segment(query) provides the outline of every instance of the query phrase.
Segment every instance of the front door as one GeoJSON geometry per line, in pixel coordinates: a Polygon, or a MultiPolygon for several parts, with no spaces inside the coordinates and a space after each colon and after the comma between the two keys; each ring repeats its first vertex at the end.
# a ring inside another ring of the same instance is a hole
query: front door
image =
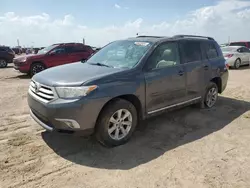
{"type": "Polygon", "coordinates": [[[149,58],[144,68],[144,73],[146,85],[146,107],[148,114],[152,114],[159,111],[163,110],[175,104],[180,103],[186,100],[185,74],[183,65],[180,63],[180,59],[178,47],[178,42],[168,42],[159,45],[154,51],[149,58]]]}

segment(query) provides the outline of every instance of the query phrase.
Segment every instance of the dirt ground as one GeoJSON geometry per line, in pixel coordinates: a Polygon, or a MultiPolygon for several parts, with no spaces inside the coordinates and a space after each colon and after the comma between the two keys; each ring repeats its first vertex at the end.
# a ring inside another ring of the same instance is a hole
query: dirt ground
{"type": "Polygon", "coordinates": [[[0,70],[0,188],[44,187],[55,188],[94,188],[98,187],[107,188],[145,188],[149,187],[172,188],[218,188],[250,188],[250,182],[250,78],[250,69],[246,67],[239,70],[230,70],[230,77],[227,89],[219,99],[217,106],[210,110],[202,110],[192,107],[165,114],[142,123],[128,144],[112,149],[108,149],[101,146],[92,138],[81,138],[73,136],[44,132],[42,128],[30,118],[26,99],[27,91],[30,79],[26,76],[16,72],[10,63],[8,68],[0,70]]]}

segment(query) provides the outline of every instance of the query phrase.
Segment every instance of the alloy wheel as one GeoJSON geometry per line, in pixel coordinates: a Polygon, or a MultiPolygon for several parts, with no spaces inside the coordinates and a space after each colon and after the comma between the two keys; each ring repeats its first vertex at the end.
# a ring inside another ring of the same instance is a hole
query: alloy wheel
{"type": "Polygon", "coordinates": [[[0,67],[3,68],[7,66],[7,62],[3,59],[0,59],[0,67]]]}
{"type": "Polygon", "coordinates": [[[33,75],[34,75],[44,70],[45,69],[43,65],[38,64],[34,66],[32,70],[33,75]]]}
{"type": "Polygon", "coordinates": [[[108,133],[110,137],[114,140],[120,140],[127,136],[129,133],[132,126],[132,116],[131,112],[130,112],[126,109],[121,109],[119,110],[118,110],[113,114],[109,120],[108,133]]]}
{"type": "Polygon", "coordinates": [[[216,102],[218,95],[218,93],[217,88],[213,87],[208,91],[206,98],[206,104],[209,108],[213,107],[216,102]]]}

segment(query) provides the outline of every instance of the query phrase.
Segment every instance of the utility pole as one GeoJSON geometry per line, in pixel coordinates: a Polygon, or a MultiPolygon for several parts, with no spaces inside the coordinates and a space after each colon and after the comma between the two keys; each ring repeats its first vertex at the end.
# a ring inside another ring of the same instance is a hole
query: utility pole
{"type": "Polygon", "coordinates": [[[19,47],[20,46],[19,41],[19,39],[17,39],[17,46],[19,47]]]}

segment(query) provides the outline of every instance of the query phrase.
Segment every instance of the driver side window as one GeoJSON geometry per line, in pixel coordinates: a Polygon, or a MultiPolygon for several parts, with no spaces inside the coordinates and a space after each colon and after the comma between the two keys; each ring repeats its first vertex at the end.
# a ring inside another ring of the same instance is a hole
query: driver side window
{"type": "Polygon", "coordinates": [[[178,45],[176,42],[167,42],[169,43],[160,44],[154,51],[149,58],[147,62],[147,70],[160,69],[178,65],[179,63],[180,65],[180,60],[179,56],[178,45]]]}

